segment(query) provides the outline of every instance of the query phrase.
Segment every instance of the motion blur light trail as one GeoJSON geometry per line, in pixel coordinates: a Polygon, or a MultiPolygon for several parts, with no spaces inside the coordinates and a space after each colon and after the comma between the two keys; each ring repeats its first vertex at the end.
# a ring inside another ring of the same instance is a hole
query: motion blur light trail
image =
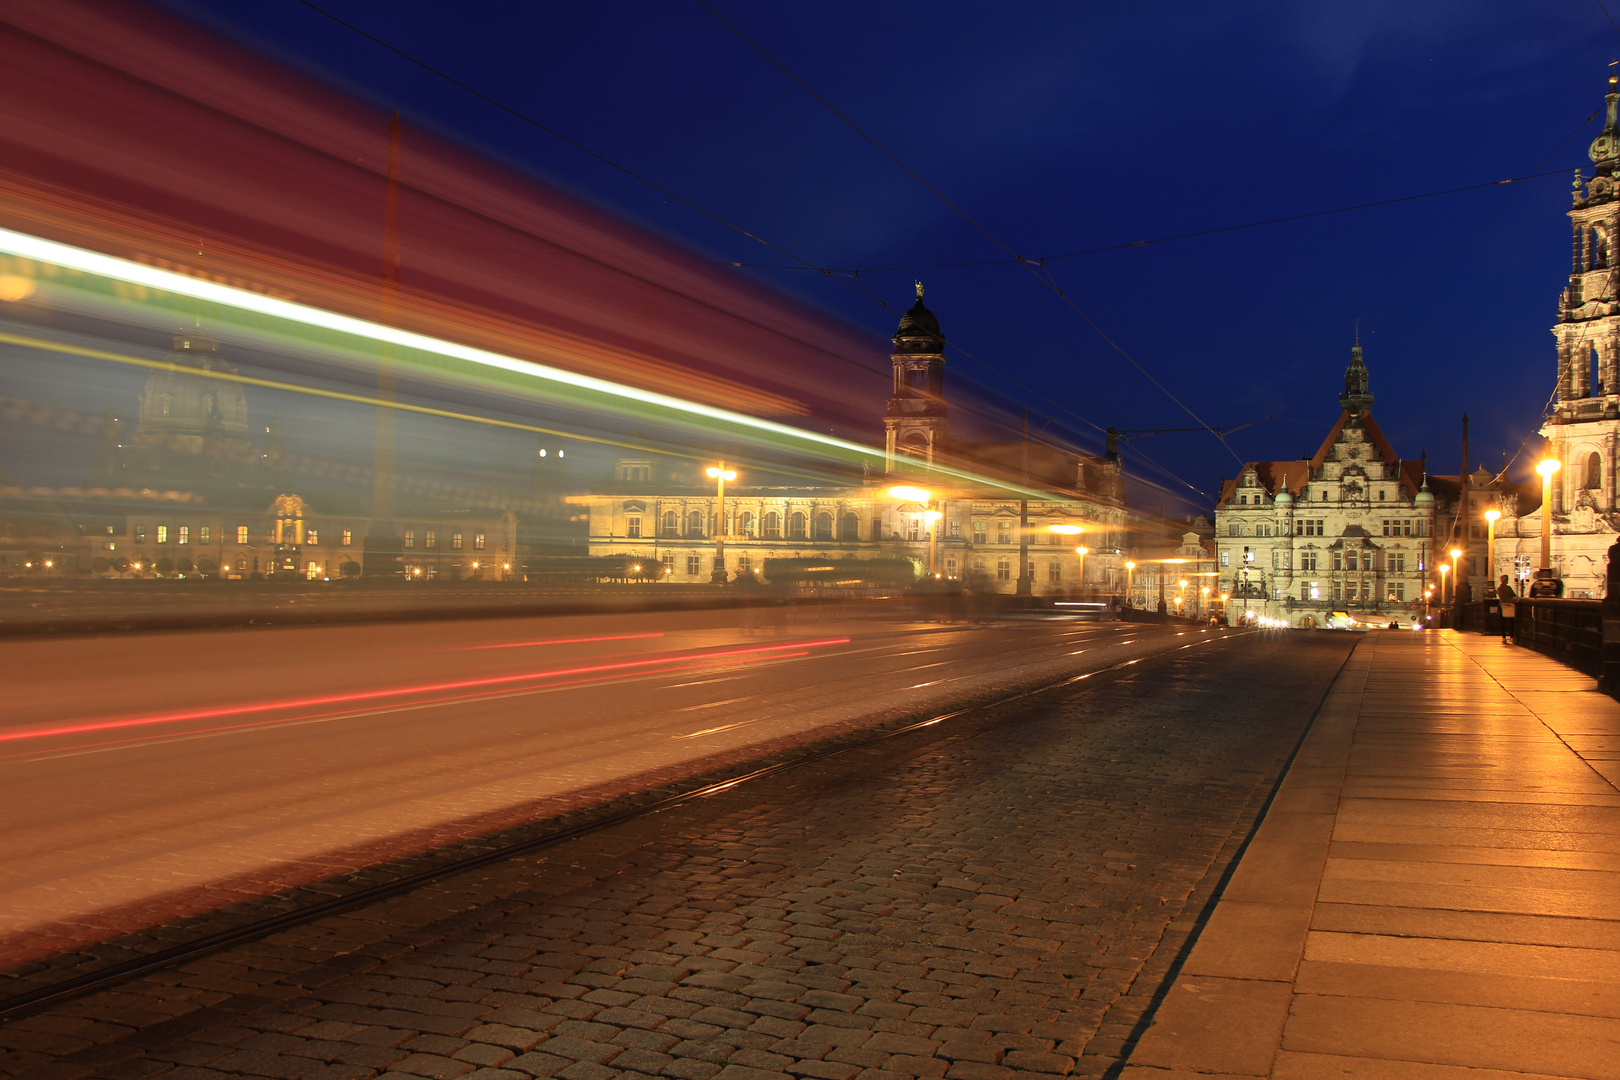
{"type": "MultiPolygon", "coordinates": [[[[393,346],[397,363],[412,364],[457,382],[470,377],[500,390],[521,389],[542,401],[614,413],[656,423],[702,424],[709,437],[774,444],[777,448],[869,467],[885,465],[883,452],[870,446],[727,410],[445,340],[109,256],[0,227],[0,254],[47,264],[109,282],[119,282],[212,304],[247,316],[247,328],[262,332],[279,330],[307,340],[309,331],[335,333],[345,347],[375,357],[375,345],[393,346]],[[372,347],[356,348],[361,341],[372,347]]],[[[988,486],[1017,496],[1039,499],[1048,497],[1041,491],[943,465],[918,462],[915,471],[926,481],[988,486]]]]}
{"type": "Polygon", "coordinates": [[[0,743],[209,719],[338,704],[351,704],[360,702],[532,681],[574,675],[647,668],[693,661],[779,653],[849,643],[851,638],[841,637],[738,649],[678,654],[673,656],[456,681],[417,685],[357,693],[256,703],[248,705],[8,731],[0,731],[0,743]]]}

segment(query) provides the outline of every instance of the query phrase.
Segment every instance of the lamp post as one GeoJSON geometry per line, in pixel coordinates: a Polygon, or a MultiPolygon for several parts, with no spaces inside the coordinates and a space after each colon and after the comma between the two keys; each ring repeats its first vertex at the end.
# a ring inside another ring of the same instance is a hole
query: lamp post
{"type": "Polygon", "coordinates": [[[1137,564],[1133,561],[1128,561],[1124,564],[1127,571],[1127,579],[1126,600],[1127,606],[1134,606],[1134,594],[1133,590],[1134,582],[1134,572],[1137,564]]]}
{"type": "Polygon", "coordinates": [[[1210,589],[1207,585],[1200,588],[1200,603],[1199,616],[1201,622],[1207,617],[1208,600],[1210,589]]]}
{"type": "Polygon", "coordinates": [[[1220,596],[1221,606],[1220,617],[1223,625],[1230,625],[1227,610],[1227,606],[1231,595],[1223,592],[1220,596]]]}
{"type": "Polygon", "coordinates": [[[1536,465],[1536,470],[1542,477],[1541,533],[1540,569],[1547,572],[1545,576],[1550,578],[1551,558],[1552,475],[1561,469],[1561,462],[1551,456],[1550,442],[1544,451],[1545,457],[1536,465]]]}
{"type": "Polygon", "coordinates": [[[1438,568],[1441,576],[1440,587],[1440,603],[1443,609],[1447,602],[1446,579],[1446,575],[1451,568],[1446,563],[1441,563],[1438,568]]]}
{"type": "Polygon", "coordinates": [[[1186,608],[1187,590],[1189,583],[1186,579],[1182,579],[1177,582],[1182,595],[1178,598],[1178,610],[1184,617],[1186,613],[1186,608]]]}
{"type": "Polygon", "coordinates": [[[727,580],[727,573],[725,567],[724,542],[726,531],[725,500],[725,482],[737,479],[737,473],[727,468],[724,459],[716,465],[706,468],[706,475],[717,482],[717,510],[715,526],[715,538],[716,546],[714,564],[711,574],[711,583],[724,584],[727,580]]]}
{"type": "Polygon", "coordinates": [[[943,516],[942,511],[935,509],[928,509],[923,516],[928,524],[929,546],[929,552],[928,571],[930,578],[938,578],[937,565],[937,536],[938,524],[943,516]]]}
{"type": "Polygon", "coordinates": [[[1494,554],[1494,531],[1496,522],[1501,516],[1500,509],[1490,508],[1483,515],[1487,523],[1487,580],[1486,589],[1494,590],[1496,580],[1494,554]]]}
{"type": "Polygon", "coordinates": [[[1461,595],[1460,583],[1462,579],[1458,577],[1458,560],[1462,553],[1461,548],[1453,547],[1448,552],[1451,562],[1451,574],[1452,602],[1457,604],[1461,595]]]}
{"type": "Polygon", "coordinates": [[[1086,555],[1089,553],[1089,548],[1084,546],[1077,546],[1075,550],[1079,558],[1079,578],[1080,590],[1083,596],[1086,585],[1085,566],[1086,555]]]}

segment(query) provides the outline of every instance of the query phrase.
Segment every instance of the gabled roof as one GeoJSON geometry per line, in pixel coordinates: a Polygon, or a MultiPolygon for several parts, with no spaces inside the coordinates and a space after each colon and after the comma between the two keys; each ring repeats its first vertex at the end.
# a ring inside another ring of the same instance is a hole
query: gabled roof
{"type": "MultiPolygon", "coordinates": [[[[1350,419],[1349,411],[1342,409],[1340,415],[1313,456],[1307,460],[1246,462],[1243,470],[1253,469],[1260,482],[1273,498],[1283,490],[1296,497],[1324,461],[1350,419]]],[[[1368,410],[1363,410],[1360,415],[1361,422],[1370,442],[1386,465],[1398,465],[1398,481],[1409,495],[1415,495],[1420,489],[1424,475],[1422,461],[1400,459],[1368,410]]],[[[1237,489],[1239,477],[1228,480],[1220,493],[1217,505],[1224,506],[1237,489]]]]}

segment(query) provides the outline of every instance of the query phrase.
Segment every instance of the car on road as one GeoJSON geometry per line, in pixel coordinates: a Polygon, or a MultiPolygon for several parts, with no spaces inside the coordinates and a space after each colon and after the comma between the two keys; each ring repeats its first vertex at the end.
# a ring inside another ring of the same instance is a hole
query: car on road
{"type": "Polygon", "coordinates": [[[1331,629],[1356,629],[1359,625],[1346,611],[1331,611],[1323,623],[1325,627],[1331,629]]]}

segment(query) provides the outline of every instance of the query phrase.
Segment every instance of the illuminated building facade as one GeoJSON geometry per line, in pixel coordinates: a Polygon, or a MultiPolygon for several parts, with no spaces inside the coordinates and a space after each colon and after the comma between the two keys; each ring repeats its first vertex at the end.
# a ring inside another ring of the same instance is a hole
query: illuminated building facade
{"type": "Polygon", "coordinates": [[[1024,572],[1030,594],[1123,593],[1123,549],[1128,527],[1119,457],[1111,442],[1105,456],[1079,455],[1038,443],[953,440],[944,392],[945,339],[937,318],[923,303],[920,285],[916,304],[904,314],[893,337],[894,387],[883,418],[888,476],[804,486],[766,486],[752,483],[744,462],[739,480],[726,488],[725,521],[718,520],[718,492],[699,462],[650,456],[625,457],[590,493],[571,500],[589,509],[589,554],[633,557],[634,564],[660,567],[655,576],[682,583],[712,581],[717,567],[716,531],[724,535],[724,569],[731,581],[761,572],[767,560],[805,558],[821,560],[910,560],[919,578],[932,574],[982,591],[1019,592],[1021,538],[1027,538],[1024,572]],[[1001,487],[967,484],[948,491],[906,472],[912,460],[1000,480],[1040,493],[1024,505],[1001,487]],[[893,496],[892,486],[928,485],[929,501],[893,496]]]}
{"type": "Polygon", "coordinates": [[[1216,510],[1216,560],[1221,592],[1232,597],[1228,610],[1232,617],[1247,610],[1297,626],[1322,626],[1327,613],[1338,610],[1375,619],[1407,618],[1421,602],[1434,549],[1437,514],[1443,513],[1421,462],[1399,458],[1373,419],[1369,375],[1358,344],[1346,373],[1340,417],[1310,460],[1247,462],[1237,476],[1223,484],[1216,510]]]}
{"type": "MultiPolygon", "coordinates": [[[[1620,240],[1620,92],[1615,75],[1609,77],[1606,126],[1588,147],[1595,170],[1589,179],[1576,169],[1569,216],[1572,228],[1571,271],[1559,299],[1558,318],[1552,332],[1556,340],[1558,371],[1556,400],[1540,431],[1562,467],[1551,479],[1552,567],[1564,581],[1566,598],[1604,596],[1607,549],[1620,529],[1616,464],[1620,457],[1620,294],[1615,277],[1620,240]]],[[[1540,564],[1541,496],[1538,490],[1528,499],[1507,500],[1497,525],[1496,574],[1518,575],[1540,564]]]]}

